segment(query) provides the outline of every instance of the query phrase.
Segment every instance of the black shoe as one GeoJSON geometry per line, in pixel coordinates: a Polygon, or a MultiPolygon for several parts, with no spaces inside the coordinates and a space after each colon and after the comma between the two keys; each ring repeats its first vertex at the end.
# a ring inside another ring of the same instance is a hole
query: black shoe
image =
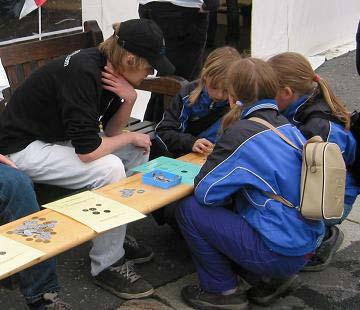
{"type": "Polygon", "coordinates": [[[134,270],[133,263],[129,261],[119,266],[114,267],[110,267],[100,273],[94,277],[94,283],[108,290],[114,294],[124,299],[131,299],[147,297],[153,294],[154,290],[152,286],[138,275],[134,270]]]}
{"type": "Polygon", "coordinates": [[[135,264],[139,264],[144,263],[149,261],[153,258],[154,254],[151,248],[147,246],[141,245],[138,244],[135,238],[129,235],[126,235],[123,246],[125,251],[125,258],[130,261],[131,261],[135,264]]]}
{"type": "Polygon", "coordinates": [[[181,292],[183,298],[186,302],[188,304],[196,309],[204,309],[208,310],[213,309],[222,309],[235,310],[248,309],[249,305],[246,296],[244,292],[239,290],[234,293],[229,295],[225,295],[210,293],[203,291],[199,286],[195,285],[190,285],[183,288],[181,292]]]}
{"type": "Polygon", "coordinates": [[[325,269],[330,263],[337,250],[338,250],[342,243],[344,238],[344,234],[339,228],[335,226],[331,226],[329,229],[329,237],[322,242],[320,246],[316,249],[316,253],[304,267],[301,271],[314,272],[321,271],[325,269]]]}
{"type": "Polygon", "coordinates": [[[28,304],[28,306],[30,310],[46,310],[50,309],[57,310],[69,310],[73,309],[72,306],[66,303],[59,298],[58,293],[54,292],[55,293],[45,293],[40,300],[39,300],[34,303],[28,304]]]}
{"type": "Polygon", "coordinates": [[[249,300],[253,303],[264,306],[268,306],[274,302],[280,297],[287,295],[291,290],[295,290],[300,284],[297,274],[287,279],[272,279],[268,282],[262,281],[256,286],[250,288],[247,292],[247,296],[249,300]]]}

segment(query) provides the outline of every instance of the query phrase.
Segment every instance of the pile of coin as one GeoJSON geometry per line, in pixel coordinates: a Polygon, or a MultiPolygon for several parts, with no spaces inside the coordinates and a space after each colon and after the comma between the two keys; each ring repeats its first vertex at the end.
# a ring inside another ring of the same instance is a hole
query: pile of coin
{"type": "Polygon", "coordinates": [[[119,191],[120,192],[122,197],[127,198],[132,196],[135,192],[141,194],[145,193],[145,190],[141,189],[136,190],[134,189],[126,189],[126,188],[119,191]]]}
{"type": "Polygon", "coordinates": [[[27,221],[23,222],[23,224],[12,231],[8,231],[7,234],[15,234],[20,235],[26,237],[25,241],[31,241],[49,243],[52,235],[55,235],[56,233],[54,229],[57,222],[56,220],[46,221],[46,218],[41,218],[33,217],[32,219],[27,221]]]}
{"type": "Polygon", "coordinates": [[[135,191],[135,189],[124,189],[120,190],[120,193],[122,194],[121,196],[125,198],[127,198],[133,195],[135,191]]]}

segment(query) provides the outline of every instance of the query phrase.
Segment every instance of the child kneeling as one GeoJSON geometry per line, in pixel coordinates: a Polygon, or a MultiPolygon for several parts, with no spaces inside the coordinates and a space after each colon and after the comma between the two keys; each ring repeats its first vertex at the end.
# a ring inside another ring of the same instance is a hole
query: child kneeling
{"type": "Polygon", "coordinates": [[[302,149],[305,139],[298,129],[289,124],[286,118],[280,115],[275,99],[279,86],[277,78],[270,65],[259,59],[247,58],[235,62],[230,68],[227,76],[229,99],[231,110],[224,118],[223,125],[224,131],[195,180],[195,195],[181,201],[176,214],[179,225],[191,251],[201,285],[183,287],[182,295],[186,302],[196,308],[210,308],[243,309],[248,307],[248,300],[258,304],[268,305],[289,290],[296,280],[296,275],[308,261],[323,238],[324,230],[323,222],[304,219],[299,211],[270,198],[267,193],[279,195],[295,205],[299,205],[300,193],[301,153],[287,144],[276,134],[263,125],[251,120],[252,117],[260,118],[272,124],[297,146],[302,149]],[[253,287],[246,291],[239,286],[239,278],[244,278],[253,287]]]}

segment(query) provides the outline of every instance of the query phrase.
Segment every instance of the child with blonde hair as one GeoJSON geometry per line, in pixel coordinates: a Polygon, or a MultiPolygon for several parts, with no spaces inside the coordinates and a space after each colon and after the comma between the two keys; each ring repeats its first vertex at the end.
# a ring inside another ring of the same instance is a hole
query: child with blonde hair
{"type": "Polygon", "coordinates": [[[157,144],[163,154],[174,157],[178,157],[190,152],[205,153],[209,153],[212,149],[217,138],[218,133],[222,117],[228,112],[229,106],[227,98],[227,90],[225,86],[225,76],[231,64],[241,57],[236,49],[231,47],[226,46],[214,50],[209,54],[201,71],[199,80],[196,80],[185,85],[167,108],[166,108],[162,119],[156,127],[156,138],[157,144]]]}
{"type": "MultiPolygon", "coordinates": [[[[355,138],[350,130],[350,114],[346,107],[339,98],[335,96],[326,80],[315,73],[310,64],[305,57],[300,54],[292,52],[287,52],[275,56],[269,59],[268,62],[276,72],[280,83],[280,89],[276,97],[280,111],[287,117],[289,121],[297,127],[307,139],[317,135],[322,137],[324,141],[328,141],[338,144],[342,152],[347,167],[350,168],[355,159],[356,151],[356,142],[355,138]]],[[[338,222],[330,221],[326,221],[326,233],[323,241],[312,260],[305,266],[304,271],[320,271],[327,267],[336,251],[340,246],[343,240],[343,233],[334,225],[338,222]]],[[[348,169],[346,183],[344,213],[342,219],[345,219],[351,210],[353,204],[359,192],[359,188],[353,178],[351,173],[348,169]]]]}
{"type": "MultiPolygon", "coordinates": [[[[162,119],[156,127],[156,136],[151,149],[150,159],[159,156],[178,157],[191,152],[206,154],[211,152],[217,139],[221,123],[221,119],[229,110],[228,96],[225,81],[226,74],[231,64],[241,57],[236,48],[225,46],[216,49],[209,54],[200,73],[200,78],[185,85],[173,100],[166,108],[162,119]]],[[[178,230],[176,221],[174,217],[174,211],[177,203],[175,203],[153,212],[153,215],[158,224],[162,225],[166,223],[176,230],[178,230]]]]}
{"type": "Polygon", "coordinates": [[[186,302],[197,309],[246,309],[249,301],[266,306],[285,293],[297,282],[297,273],[305,265],[323,237],[324,225],[322,221],[307,220],[294,208],[290,208],[278,201],[270,198],[268,194],[277,194],[298,206],[300,198],[301,153],[286,143],[275,133],[263,124],[252,119],[255,117],[274,126],[293,143],[301,149],[305,139],[297,128],[291,125],[279,112],[275,99],[278,89],[277,76],[268,63],[252,57],[236,61],[230,68],[227,76],[229,99],[231,110],[224,118],[223,133],[195,179],[195,194],[180,202],[176,215],[181,231],[189,246],[198,274],[200,285],[183,287],[182,295],[186,302]],[[239,276],[251,282],[252,288],[245,292],[245,287],[239,284],[239,276]]]}

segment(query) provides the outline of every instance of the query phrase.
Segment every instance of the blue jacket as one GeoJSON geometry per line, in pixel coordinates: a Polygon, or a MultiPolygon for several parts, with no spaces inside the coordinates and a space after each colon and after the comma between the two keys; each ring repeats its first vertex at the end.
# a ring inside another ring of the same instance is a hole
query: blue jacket
{"type": "Polygon", "coordinates": [[[193,81],[182,88],[178,95],[174,97],[170,104],[166,108],[162,119],[156,127],[156,139],[159,145],[167,151],[171,153],[176,157],[186,154],[192,151],[193,145],[198,138],[205,138],[215,144],[221,124],[222,117],[229,109],[228,101],[214,103],[204,88],[199,98],[195,104],[190,105],[189,96],[192,91],[196,88],[198,81],[193,81]]]}
{"type": "MultiPolygon", "coordinates": [[[[288,119],[292,123],[298,128],[307,139],[311,138],[313,136],[318,135],[322,137],[324,141],[335,143],[340,147],[347,167],[351,166],[355,159],[356,151],[356,141],[354,136],[351,131],[345,130],[343,125],[336,118],[332,116],[330,108],[320,95],[318,95],[314,98],[307,96],[303,96],[291,104],[283,113],[288,119]]],[[[354,180],[350,171],[348,171],[346,179],[345,204],[352,206],[359,192],[359,188],[354,180]]]]}
{"type": "Polygon", "coordinates": [[[206,206],[220,206],[232,202],[235,209],[260,235],[269,248],[275,252],[289,256],[299,256],[313,252],[323,238],[324,228],[323,222],[304,219],[297,209],[288,207],[268,197],[265,192],[273,193],[282,196],[298,207],[300,200],[301,153],[290,146],[271,130],[264,126],[247,119],[255,116],[266,120],[276,127],[296,145],[301,149],[305,139],[297,128],[288,123],[285,117],[279,114],[275,100],[261,100],[243,111],[240,119],[233,124],[224,132],[195,180],[195,196],[200,203],[206,206]]]}

